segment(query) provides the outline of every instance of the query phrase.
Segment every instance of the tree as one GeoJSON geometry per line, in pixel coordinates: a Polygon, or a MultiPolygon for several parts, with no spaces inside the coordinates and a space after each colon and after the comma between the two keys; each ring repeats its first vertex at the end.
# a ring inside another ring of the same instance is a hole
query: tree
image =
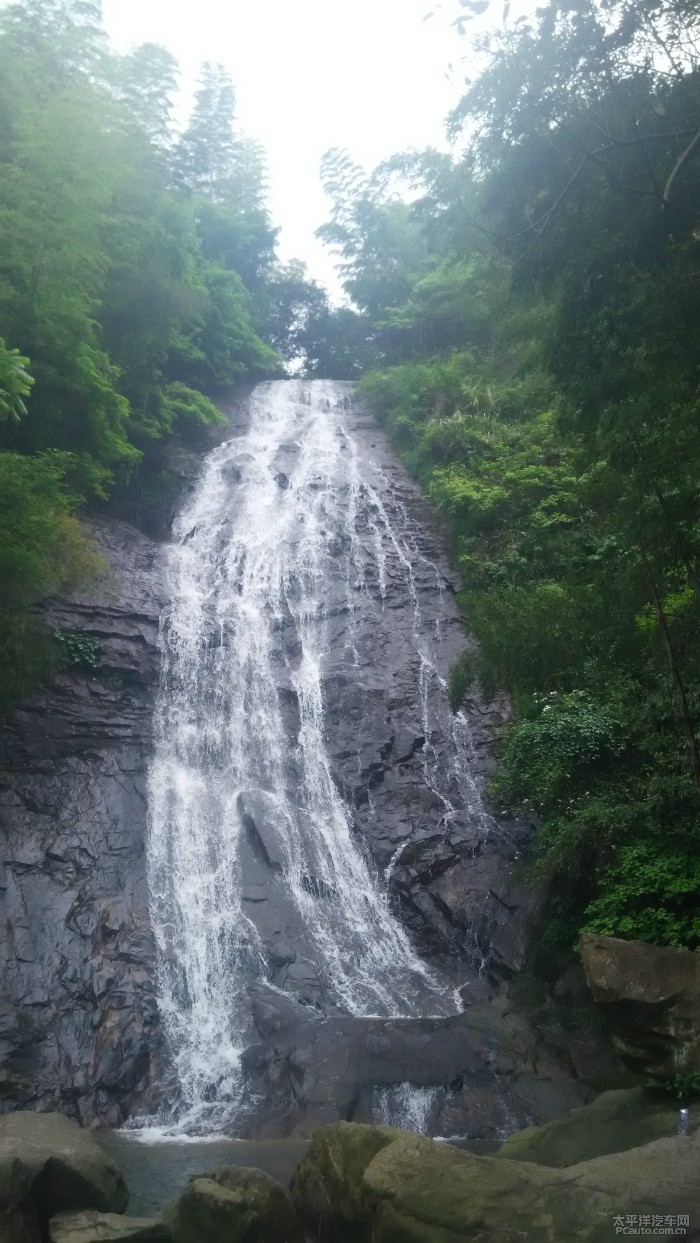
{"type": "Polygon", "coordinates": [[[290,362],[303,360],[308,365],[307,353],[310,325],[329,308],[326,291],[316,282],[309,278],[305,265],[296,259],[289,263],[276,265],[272,272],[268,290],[269,306],[267,324],[267,333],[271,344],[284,359],[290,362]]]}
{"type": "Polygon", "coordinates": [[[234,136],[235,92],[230,76],[223,66],[205,62],[189,122],[174,152],[174,167],[179,182],[189,190],[217,200],[223,186],[227,184],[233,171],[235,144],[234,136]]]}
{"type": "Polygon", "coordinates": [[[253,300],[251,308],[261,323],[265,306],[264,289],[273,259],[276,231],[272,228],[266,203],[266,177],[264,156],[258,144],[235,129],[235,92],[229,75],[223,66],[205,63],[188,126],[173,153],[173,167],[176,180],[193,198],[199,239],[204,258],[238,272],[253,300]]]}
{"type": "Polygon", "coordinates": [[[102,80],[107,53],[106,37],[102,25],[101,0],[20,0],[6,6],[2,14],[2,36],[6,53],[12,61],[14,85],[33,93],[39,87],[45,102],[55,90],[58,94],[77,81],[102,80]],[[35,82],[33,75],[38,67],[41,73],[40,83],[35,82]]]}
{"type": "Polygon", "coordinates": [[[117,97],[124,105],[128,112],[131,123],[144,132],[150,143],[157,148],[167,152],[171,144],[173,97],[177,88],[179,72],[176,60],[166,49],[151,43],[145,43],[131,53],[115,61],[113,88],[117,97]]]}
{"type": "Polygon", "coordinates": [[[201,425],[222,420],[211,396],[236,380],[279,374],[281,362],[261,337],[274,236],[265,207],[263,160],[256,146],[232,131],[233,88],[224,74],[211,70],[196,101],[192,122],[177,153],[186,176],[173,185],[170,120],[177,65],[165,50],[147,44],[124,58],[111,54],[101,26],[99,4],[86,0],[24,0],[0,10],[0,231],[0,318],[9,347],[0,341],[0,472],[8,506],[1,521],[8,595],[0,621],[0,674],[10,695],[18,695],[53,665],[55,649],[33,619],[32,607],[42,594],[77,583],[89,558],[74,514],[78,506],[108,502],[129,516],[173,485],[163,446],[169,439],[195,437],[201,425]]]}

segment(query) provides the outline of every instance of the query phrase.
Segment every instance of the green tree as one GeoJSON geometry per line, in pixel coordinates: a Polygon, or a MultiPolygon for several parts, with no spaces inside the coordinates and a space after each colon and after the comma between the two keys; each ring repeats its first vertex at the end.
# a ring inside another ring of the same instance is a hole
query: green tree
{"type": "Polygon", "coordinates": [[[222,65],[205,62],[202,67],[201,77],[189,122],[178,143],[174,155],[174,166],[179,182],[189,190],[216,199],[222,187],[227,184],[234,168],[235,139],[234,135],[235,91],[229,74],[222,65]]]}
{"type": "Polygon", "coordinates": [[[165,49],[155,44],[145,43],[127,55],[114,61],[113,89],[118,99],[124,104],[132,125],[143,132],[155,148],[168,152],[172,141],[172,121],[173,99],[178,83],[179,70],[175,58],[165,49]]]}
{"type": "Polygon", "coordinates": [[[167,440],[195,438],[202,424],[223,419],[211,397],[235,381],[280,373],[280,360],[261,337],[268,305],[267,286],[275,239],[265,204],[264,166],[260,150],[233,129],[233,87],[222,72],[208,69],[187,132],[174,148],[170,114],[178,69],[167,51],[148,44],[121,58],[110,52],[101,24],[99,3],[88,0],[23,0],[0,9],[0,320],[7,345],[0,343],[0,439],[7,496],[25,487],[28,503],[4,533],[13,567],[25,575],[26,591],[10,585],[0,669],[13,694],[29,686],[29,669],[46,669],[51,647],[31,617],[41,593],[69,587],[81,574],[60,571],[59,536],[80,562],[80,536],[73,514],[78,505],[108,502],[129,517],[142,510],[149,497],[168,494],[167,440]],[[32,529],[45,540],[46,574],[40,576],[32,529]]]}

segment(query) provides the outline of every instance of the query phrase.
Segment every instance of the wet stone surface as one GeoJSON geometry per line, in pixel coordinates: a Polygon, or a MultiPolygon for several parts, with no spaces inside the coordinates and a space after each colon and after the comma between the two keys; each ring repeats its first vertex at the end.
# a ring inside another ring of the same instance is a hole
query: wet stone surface
{"type": "Polygon", "coordinates": [[[1,913],[0,1096],[5,1108],[57,1108],[87,1124],[96,1118],[114,1124],[149,1085],[159,1034],[153,975],[154,947],[149,919],[145,867],[146,767],[150,749],[152,700],[159,664],[157,644],[159,614],[164,601],[159,548],[125,523],[95,521],[94,536],[110,565],[100,582],[82,596],[48,603],[47,619],[52,628],[85,633],[100,642],[103,660],[99,672],[66,671],[22,704],[3,733],[0,778],[1,913]]]}
{"type": "MultiPolygon", "coordinates": [[[[343,408],[336,474],[306,479],[311,495],[336,490],[324,534],[325,592],[316,606],[325,641],[321,674],[325,744],[333,782],[347,808],[353,840],[419,954],[472,1004],[464,1015],[406,1020],[344,1016],[320,969],[317,951],[288,891],[284,837],[271,790],[246,787],[237,794],[241,906],[262,947],[263,978],[250,978],[246,1070],[253,1106],[240,1121],[239,1133],[255,1137],[308,1134],[315,1125],[342,1117],[369,1120],[381,1093],[400,1084],[440,1091],[431,1126],[439,1132],[491,1138],[512,1127],[561,1115],[590,1095],[571,1079],[573,1066],[564,1048],[547,1053],[527,1021],[488,997],[522,965],[540,899],[525,889],[516,864],[532,832],[526,823],[497,821],[484,809],[479,792],[490,766],[493,737],[507,716],[507,702],[470,700],[466,720],[454,724],[442,684],[465,639],[440,525],[369,415],[352,404],[349,387],[335,385],[343,408]],[[352,532],[333,520],[352,501],[352,532]]],[[[117,1124],[130,1114],[152,1110],[175,1092],[156,1004],[155,947],[148,906],[146,859],[146,778],[153,747],[153,707],[160,666],[158,615],[169,602],[164,570],[167,550],[122,522],[99,520],[93,528],[110,566],[95,590],[47,606],[51,626],[93,635],[103,647],[99,674],[68,671],[20,705],[2,739],[0,754],[1,1108],[58,1108],[85,1123],[117,1124]]],[[[300,704],[294,675],[303,654],[294,617],[282,607],[275,621],[275,680],[289,788],[299,779],[300,704]]],[[[290,502],[299,477],[300,444],[291,437],[278,448],[271,478],[280,504],[290,502]]],[[[237,636],[213,614],[206,647],[214,670],[237,636]]],[[[310,868],[298,881],[315,902],[335,907],[344,898],[310,868]]],[[[232,507],[252,465],[244,453],[225,464],[232,507]]],[[[224,525],[218,534],[224,556],[228,539],[224,525]]],[[[306,538],[302,521],[290,540],[306,538]]]]}

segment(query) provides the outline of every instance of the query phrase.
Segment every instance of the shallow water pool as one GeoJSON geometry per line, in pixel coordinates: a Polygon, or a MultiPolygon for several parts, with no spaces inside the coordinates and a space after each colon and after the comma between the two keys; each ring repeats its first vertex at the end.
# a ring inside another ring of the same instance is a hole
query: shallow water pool
{"type": "Polygon", "coordinates": [[[96,1132],[96,1137],[103,1148],[121,1169],[130,1193],[128,1213],[134,1216],[147,1216],[156,1214],[178,1197],[191,1177],[233,1165],[258,1167],[284,1184],[288,1184],[295,1169],[308,1147],[308,1142],[299,1140],[243,1141],[220,1139],[204,1140],[200,1139],[144,1142],[136,1138],[139,1132],[96,1132]]]}

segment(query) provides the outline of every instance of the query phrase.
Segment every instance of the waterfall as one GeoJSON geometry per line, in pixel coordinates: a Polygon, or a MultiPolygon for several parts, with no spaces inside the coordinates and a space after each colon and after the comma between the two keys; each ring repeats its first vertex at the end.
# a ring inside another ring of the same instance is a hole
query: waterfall
{"type": "Polygon", "coordinates": [[[346,426],[353,388],[329,382],[286,381],[259,386],[250,399],[250,428],[209,454],[193,494],[176,521],[169,568],[172,604],[161,621],[162,677],[156,713],[156,746],[149,779],[149,885],[158,956],[158,1003],[178,1087],[178,1126],[215,1129],[246,1106],[241,1053],[254,1039],[248,990],[257,982],[276,989],[272,966],[296,957],[294,970],[311,991],[304,1001],[351,1015],[446,1015],[461,1008],[452,987],[422,961],[391,908],[386,886],[353,829],[352,814],[334,779],[324,724],[324,690],[330,626],[342,619],[345,672],[357,665],[357,621],[371,612],[380,618],[393,595],[405,593],[412,613],[425,741],[423,763],[426,784],[439,791],[446,818],[454,813],[454,783],[461,789],[460,804],[484,815],[468,763],[468,733],[463,719],[452,720],[433,652],[439,636],[422,624],[414,568],[435,576],[435,590],[442,590],[442,576],[418,551],[414,527],[398,503],[389,505],[380,469],[369,470],[346,426]],[[437,710],[454,734],[452,771],[440,778],[431,750],[431,713],[437,710]]]}
{"type": "Polygon", "coordinates": [[[434,1135],[435,1123],[444,1090],[436,1087],[420,1087],[406,1081],[389,1087],[375,1088],[373,1103],[373,1115],[376,1122],[401,1129],[430,1136],[434,1135]]]}

